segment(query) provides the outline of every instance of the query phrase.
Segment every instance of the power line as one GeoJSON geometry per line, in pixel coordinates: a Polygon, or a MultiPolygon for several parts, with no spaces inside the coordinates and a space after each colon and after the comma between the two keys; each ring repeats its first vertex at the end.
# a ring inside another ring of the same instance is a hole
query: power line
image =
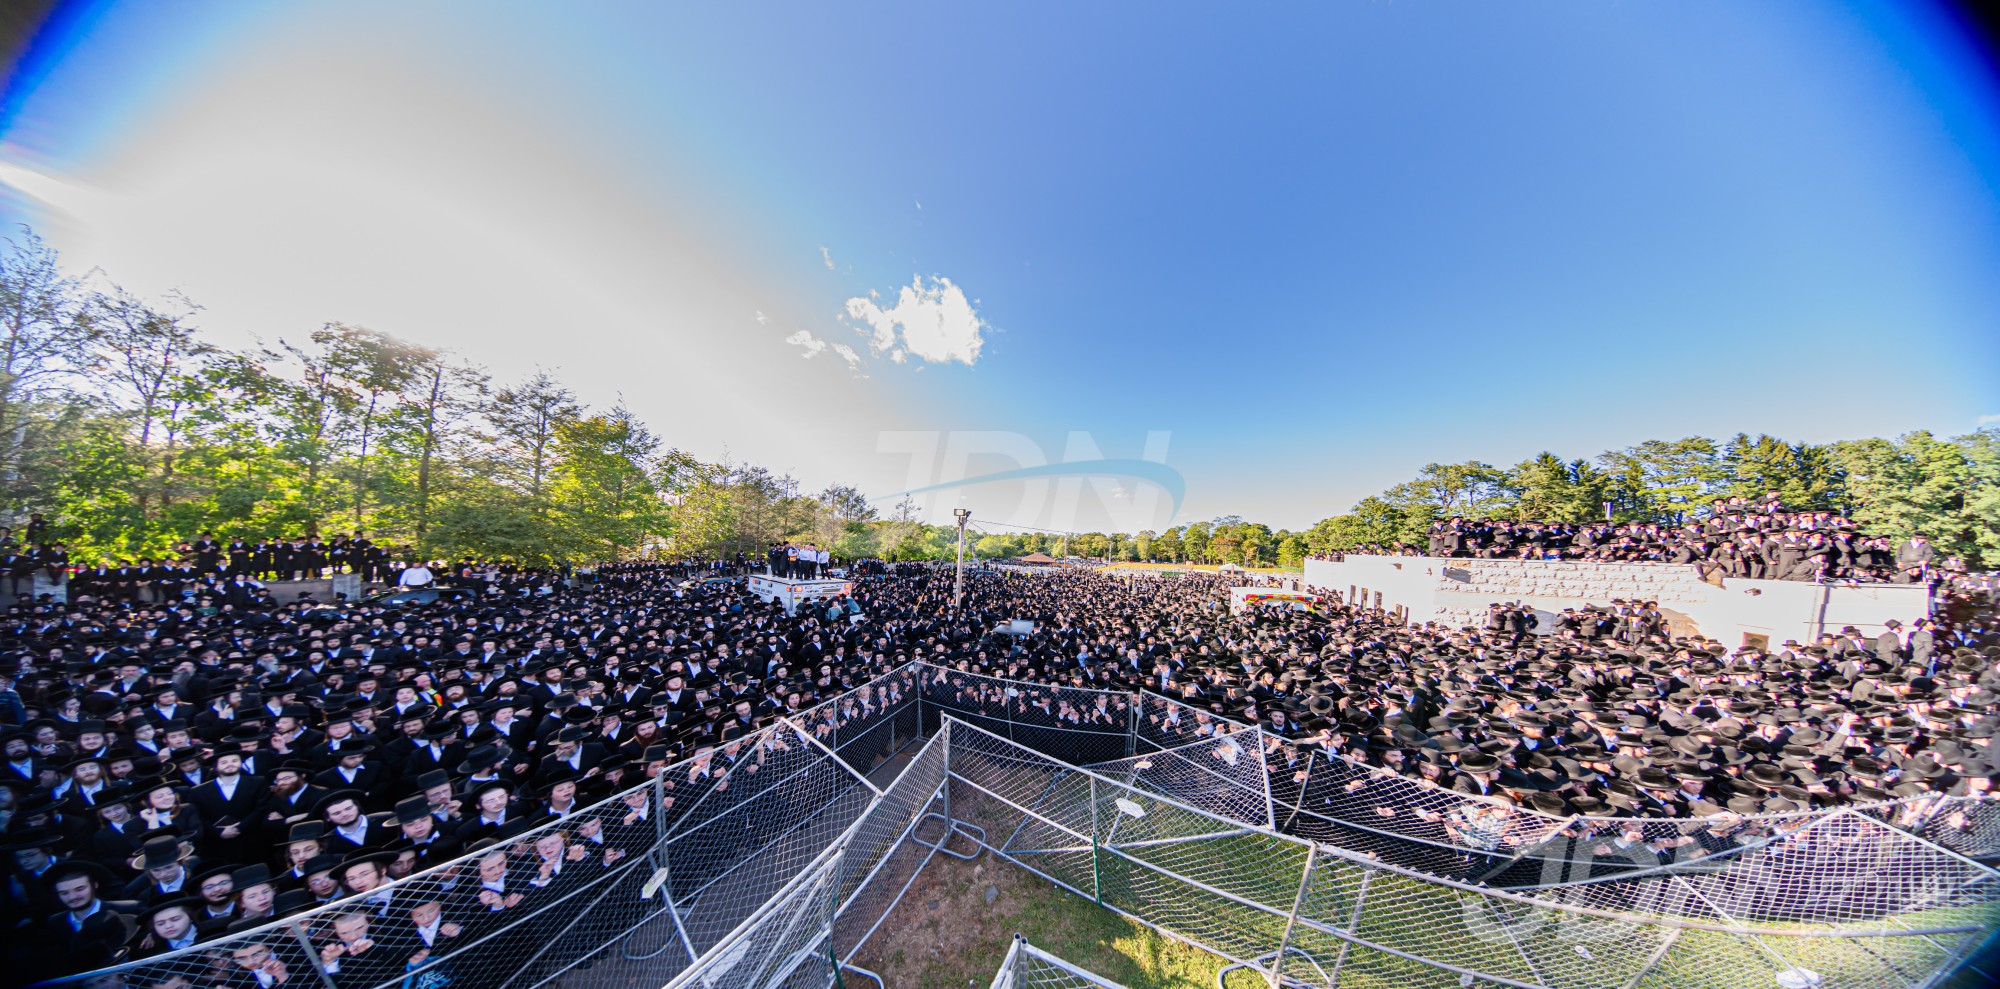
{"type": "Polygon", "coordinates": [[[1002,526],[1008,528],[1018,529],[1070,536],[1077,536],[1085,533],[1071,530],[1060,530],[1006,523],[989,522],[983,524],[1002,526]]]}

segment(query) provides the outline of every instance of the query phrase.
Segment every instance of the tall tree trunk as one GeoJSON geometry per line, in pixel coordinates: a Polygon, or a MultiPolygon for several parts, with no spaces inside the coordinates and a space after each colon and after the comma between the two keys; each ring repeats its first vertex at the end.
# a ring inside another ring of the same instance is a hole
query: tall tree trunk
{"type": "Polygon", "coordinates": [[[356,532],[362,531],[368,484],[368,461],[369,445],[372,433],[372,422],[379,398],[379,392],[371,391],[366,412],[363,419],[362,429],[357,457],[357,476],[353,527],[356,532]]]}
{"type": "Polygon", "coordinates": [[[441,366],[434,369],[430,392],[427,402],[423,441],[419,460],[417,486],[417,507],[415,530],[419,547],[426,549],[424,542],[427,533],[430,504],[430,483],[433,454],[437,444],[437,410],[441,400],[443,371],[441,366]]]}

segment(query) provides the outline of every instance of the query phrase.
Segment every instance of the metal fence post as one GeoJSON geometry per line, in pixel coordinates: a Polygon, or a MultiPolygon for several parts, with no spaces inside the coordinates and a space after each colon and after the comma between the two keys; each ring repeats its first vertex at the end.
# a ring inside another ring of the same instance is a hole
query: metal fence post
{"type": "Polygon", "coordinates": [[[1091,815],[1091,854],[1093,894],[1096,905],[1102,908],[1103,902],[1102,898],[1098,815],[1097,782],[1094,776],[1089,778],[1089,788],[1091,815]]]}
{"type": "Polygon", "coordinates": [[[1278,989],[1289,945],[1289,941],[1303,903],[1303,897],[1308,887],[1318,859],[1316,848],[1309,848],[1299,885],[1292,905],[1288,913],[1285,926],[1271,970],[1266,974],[1268,987],[1278,989]]]}
{"type": "Polygon", "coordinates": [[[1340,972],[1351,944],[1350,938],[1354,936],[1362,910],[1368,886],[1376,870],[1368,868],[1363,874],[1355,895],[1355,903],[1350,913],[1345,931],[1347,938],[1342,938],[1340,948],[1335,958],[1333,971],[1330,975],[1331,985],[1339,985],[1340,972]]]}
{"type": "Polygon", "coordinates": [[[664,843],[668,837],[669,829],[667,818],[665,787],[665,773],[663,768],[662,773],[651,778],[648,798],[656,826],[656,840],[661,846],[661,867],[666,866],[664,843]]]}
{"type": "Polygon", "coordinates": [[[1301,811],[1309,789],[1314,766],[1319,757],[1311,750],[1306,750],[1304,759],[1306,778],[1300,782],[1298,794],[1285,821],[1281,823],[1274,823],[1274,827],[1286,833],[1290,833],[1289,829],[1301,811]]]}
{"type": "Polygon", "coordinates": [[[950,743],[950,723],[941,717],[939,731],[944,737],[944,777],[941,788],[941,797],[943,801],[942,812],[945,830],[938,844],[938,848],[942,849],[948,844],[955,827],[955,822],[952,816],[952,773],[953,753],[950,743]]]}
{"type": "Polygon", "coordinates": [[[306,935],[300,923],[295,922],[287,925],[299,943],[306,956],[306,963],[312,966],[313,970],[328,989],[337,989],[332,978],[321,963],[319,955],[306,935]]]}
{"type": "Polygon", "coordinates": [[[1137,754],[1139,736],[1142,720],[1142,708],[1145,694],[1141,692],[1136,692],[1132,695],[1129,709],[1126,757],[1131,758],[1137,754]]]}

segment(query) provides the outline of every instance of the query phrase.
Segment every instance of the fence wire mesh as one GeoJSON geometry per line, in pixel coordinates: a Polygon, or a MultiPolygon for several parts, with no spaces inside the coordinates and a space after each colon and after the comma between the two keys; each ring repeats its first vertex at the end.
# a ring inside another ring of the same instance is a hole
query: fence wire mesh
{"type": "MultiPolygon", "coordinates": [[[[807,926],[824,942],[827,916],[812,924],[796,913],[750,942],[730,935],[790,890],[824,888],[829,910],[837,878],[820,859],[849,829],[868,821],[875,858],[904,860],[880,846],[882,819],[863,813],[882,804],[863,774],[918,737],[915,669],[906,666],[774,725],[670,766],[653,778],[591,806],[531,827],[521,820],[498,821],[468,855],[390,881],[394,853],[346,863],[308,881],[323,902],[303,912],[188,947],[50,983],[111,987],[306,989],[517,989],[611,981],[659,987],[729,940],[733,963],[706,967],[713,985],[778,984],[798,966],[783,953],[807,926]]],[[[912,777],[905,787],[942,783],[941,767],[912,777]]],[[[854,895],[864,886],[857,877],[843,892],[854,895]]]]}
{"type": "MultiPolygon", "coordinates": [[[[1393,866],[1515,889],[1538,889],[1631,875],[1633,888],[1592,894],[1615,900],[1672,903],[1672,891],[1647,891],[1678,872],[1698,878],[1699,887],[1733,904],[1754,905],[1758,888],[1767,903],[1791,903],[1784,911],[1756,906],[1756,916],[1803,921],[1853,921],[1865,915],[1917,911],[1952,901],[1962,886],[1992,872],[1975,861],[2000,857],[2000,800],[1938,796],[1785,815],[1719,815],[1697,819],[1654,817],[1558,817],[1449,789],[1287,740],[1160,694],[1142,693],[1134,698],[1131,757],[1096,763],[1107,775],[1239,821],[1370,855],[1393,866]],[[1204,744],[1226,737],[1260,738],[1262,782],[1232,771],[1227,781],[1195,770],[1215,766],[1192,759],[1150,759],[1154,753],[1207,753],[1204,744]],[[1800,847],[1815,847],[1819,867],[1801,867],[1800,847]],[[1795,839],[1807,827],[1839,838],[1795,839]]],[[[1074,746],[1046,750],[1006,721],[1010,707],[967,703],[1029,688],[1010,681],[927,667],[929,680],[949,687],[924,693],[925,720],[977,710],[970,723],[1073,764],[1074,746]]]]}
{"type": "Polygon", "coordinates": [[[1017,935],[991,984],[992,989],[1126,989],[1121,985],[1110,981],[1038,948],[1017,935]]]}
{"type": "Polygon", "coordinates": [[[921,676],[925,731],[934,729],[940,714],[945,713],[1068,762],[1090,764],[1133,755],[1135,697],[1131,693],[1011,680],[923,664],[921,676]]]}
{"type": "Polygon", "coordinates": [[[1264,736],[1253,728],[1215,733],[1184,744],[1098,764],[1089,768],[1106,776],[1142,789],[1181,795],[1188,803],[1223,817],[1274,828],[1268,776],[1261,752],[1264,736]]]}
{"type": "MultiPolygon", "coordinates": [[[[1816,908],[1834,919],[1804,923],[1788,917],[1796,911],[1765,909],[1778,917],[1740,917],[1744,904],[1757,905],[1748,874],[1704,887],[1710,876],[1655,876],[1657,903],[1603,896],[1572,903],[1423,873],[1254,826],[1049,758],[989,732],[955,724],[950,752],[952,813],[978,815],[988,824],[992,850],[1059,885],[1290,985],[1507,985],[1528,987],[1729,986],[1784,984],[1886,987],[1919,985],[1947,969],[1996,922],[1996,897],[1989,881],[1971,880],[1923,911],[1886,917],[1873,900],[1910,901],[1899,876],[1856,883],[1843,903],[1816,908]]],[[[1785,868],[1817,869],[1811,848],[1872,840],[1846,828],[1881,825],[1855,814],[1819,820],[1822,837],[1769,856],[1794,856],[1785,868]]]]}

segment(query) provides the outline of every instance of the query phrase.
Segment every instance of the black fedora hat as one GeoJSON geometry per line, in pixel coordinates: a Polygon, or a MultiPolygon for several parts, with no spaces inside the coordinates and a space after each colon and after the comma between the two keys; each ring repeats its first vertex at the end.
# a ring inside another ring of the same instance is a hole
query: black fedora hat
{"type": "Polygon", "coordinates": [[[505,756],[496,745],[480,745],[469,751],[464,760],[455,771],[462,775],[471,775],[484,769],[499,765],[504,762],[505,756]]]}

